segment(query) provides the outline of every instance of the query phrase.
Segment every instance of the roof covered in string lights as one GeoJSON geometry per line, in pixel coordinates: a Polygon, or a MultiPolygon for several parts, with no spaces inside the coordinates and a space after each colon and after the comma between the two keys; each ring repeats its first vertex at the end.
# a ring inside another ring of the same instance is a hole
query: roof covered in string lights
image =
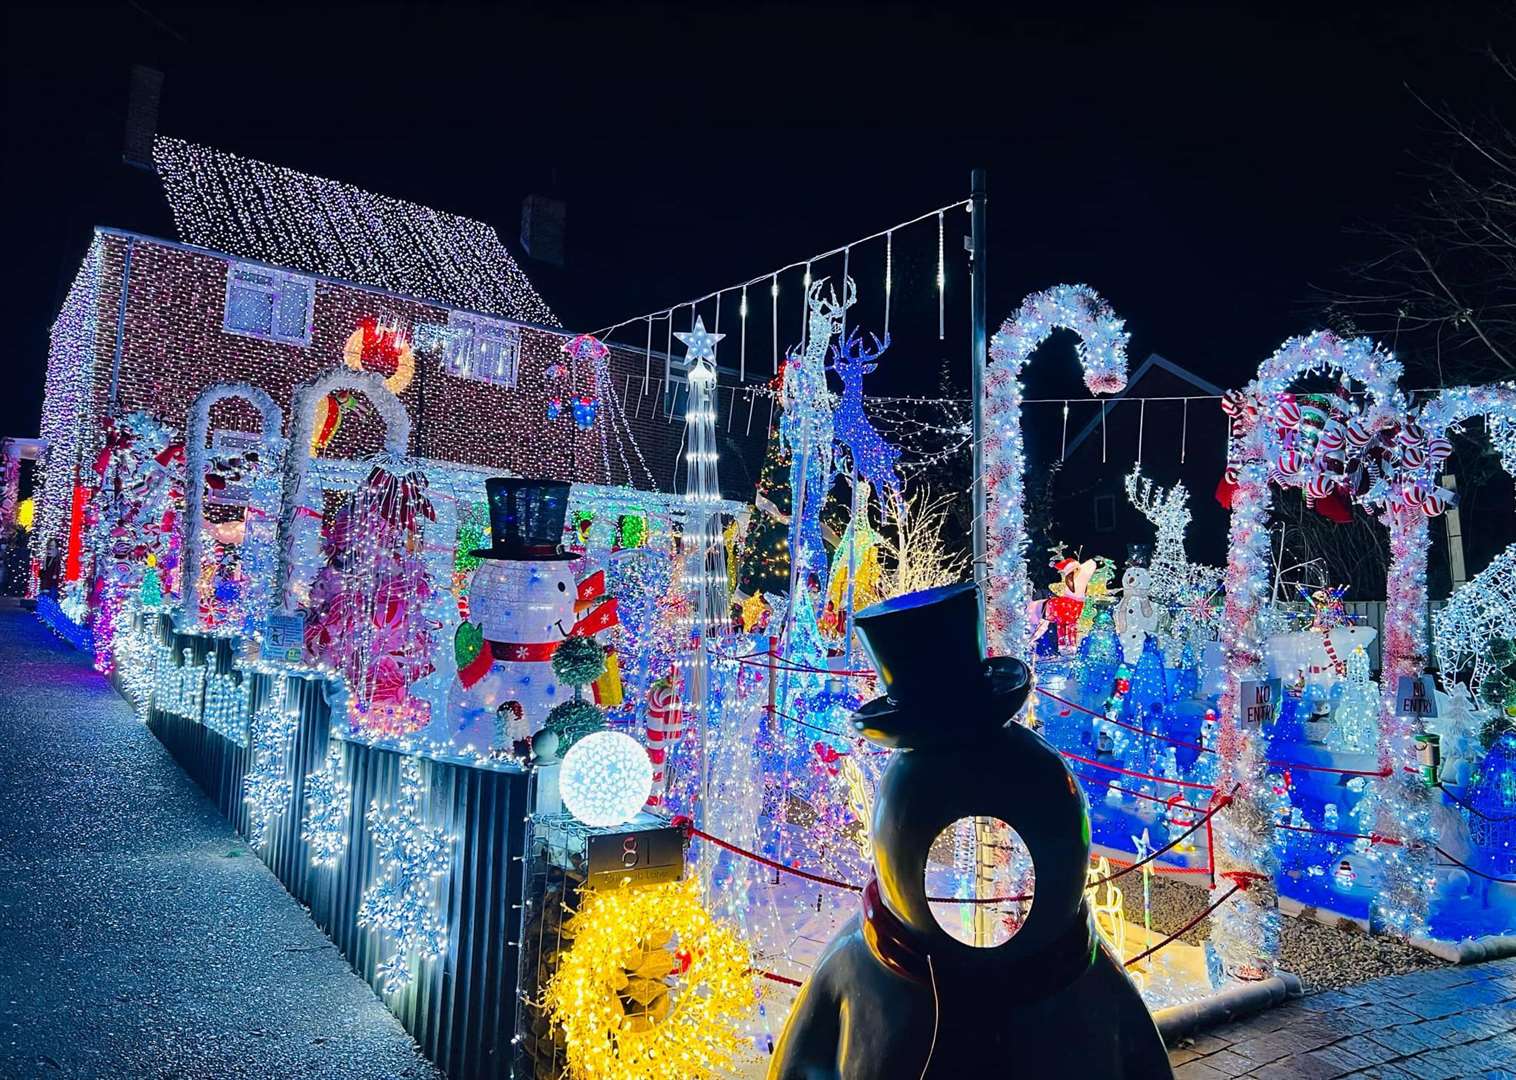
{"type": "Polygon", "coordinates": [[[157,137],[153,154],[181,241],[283,267],[312,272],[454,307],[495,314],[511,320],[557,326],[561,324],[489,224],[414,203],[368,192],[353,186],[173,138],[157,137]]]}

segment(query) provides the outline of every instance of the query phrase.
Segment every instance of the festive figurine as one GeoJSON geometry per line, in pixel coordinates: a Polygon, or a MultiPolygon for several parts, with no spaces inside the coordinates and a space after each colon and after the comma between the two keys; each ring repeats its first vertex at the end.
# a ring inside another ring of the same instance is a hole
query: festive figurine
{"type": "Polygon", "coordinates": [[[874,875],[862,894],[862,910],[830,943],[791,1011],[769,1070],[771,1080],[868,1077],[872,1080],[1027,1076],[1171,1077],[1162,1040],[1135,987],[1102,943],[1084,897],[1090,848],[1087,807],[1074,779],[1055,750],[1025,726],[1009,722],[1027,701],[1030,673],[1018,658],[983,658],[976,587],[967,583],[894,598],[859,613],[855,625],[888,691],[855,713],[852,724],[870,741],[898,749],[880,781],[872,820],[874,875]],[[938,925],[927,896],[925,874],[930,851],[942,832],[963,818],[997,817],[1018,834],[1033,862],[1036,897],[1010,938],[986,948],[965,944],[938,925]]]}
{"type": "Polygon", "coordinates": [[[1058,557],[1050,565],[1060,575],[1061,581],[1051,586],[1054,596],[1045,602],[1044,616],[1057,626],[1059,649],[1071,650],[1077,647],[1079,622],[1084,609],[1087,588],[1097,569],[1096,560],[1082,562],[1066,557],[1058,557]]]}
{"type": "Polygon", "coordinates": [[[486,480],[493,545],[471,553],[482,560],[469,587],[469,621],[459,624],[454,641],[459,676],[450,693],[451,734],[459,743],[487,752],[494,742],[497,718],[505,721],[503,735],[507,746],[527,737],[540,726],[550,709],[570,696],[553,674],[551,663],[556,647],[574,628],[577,592],[569,562],[577,556],[562,550],[561,541],[570,485],[565,482],[493,478],[486,480]],[[500,712],[507,702],[516,702],[520,708],[500,712]]]}
{"type": "Polygon", "coordinates": [[[1117,607],[1115,621],[1122,645],[1123,659],[1130,664],[1135,664],[1142,653],[1146,637],[1157,632],[1159,615],[1158,608],[1151,599],[1152,578],[1149,569],[1133,566],[1124,571],[1122,582],[1122,598],[1117,607]]]}

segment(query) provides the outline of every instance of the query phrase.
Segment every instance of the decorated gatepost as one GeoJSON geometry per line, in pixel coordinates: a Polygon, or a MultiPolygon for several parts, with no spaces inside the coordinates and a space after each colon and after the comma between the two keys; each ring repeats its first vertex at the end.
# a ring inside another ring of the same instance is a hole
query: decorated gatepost
{"type": "Polygon", "coordinates": [[[1380,888],[1375,892],[1373,922],[1403,935],[1425,934],[1428,910],[1436,885],[1435,775],[1423,775],[1418,749],[1426,732],[1427,699],[1415,691],[1427,665],[1425,634],[1429,521],[1452,505],[1455,495],[1438,485],[1453,449],[1448,437],[1470,419],[1484,417],[1506,471],[1516,476],[1516,438],[1511,425],[1516,418],[1516,389],[1507,386],[1445,388],[1422,407],[1413,420],[1385,430],[1363,452],[1374,468],[1374,481],[1367,494],[1390,532],[1390,555],[1380,696],[1379,751],[1382,779],[1376,784],[1374,831],[1397,842],[1376,844],[1371,850],[1380,868],[1380,888]]]}
{"type": "Polygon", "coordinates": [[[1326,498],[1340,487],[1352,494],[1347,464],[1353,446],[1360,446],[1405,413],[1404,401],[1397,386],[1402,367],[1366,338],[1343,340],[1326,330],[1286,341],[1262,366],[1245,391],[1230,393],[1223,403],[1232,423],[1226,478],[1232,512],[1221,641],[1228,667],[1220,707],[1218,798],[1231,801],[1215,821],[1217,888],[1243,887],[1241,893],[1213,919],[1212,943],[1227,975],[1252,981],[1272,976],[1278,945],[1277,893],[1270,879],[1276,871],[1274,824],[1281,799],[1267,777],[1268,728],[1278,706],[1265,679],[1261,616],[1271,582],[1268,516],[1272,505],[1271,483],[1301,488],[1313,498],[1326,498]],[[1321,431],[1303,432],[1300,411],[1287,389],[1300,376],[1320,372],[1367,387],[1368,403],[1344,419],[1332,418],[1321,431]]]}
{"type": "Polygon", "coordinates": [[[1026,460],[1021,424],[1023,390],[1020,376],[1035,349],[1059,328],[1078,334],[1076,349],[1087,386],[1093,394],[1115,393],[1125,387],[1127,372],[1126,344],[1129,337],[1123,323],[1100,296],[1087,285],[1059,285],[1027,297],[1016,314],[1007,319],[991,340],[983,438],[984,478],[989,506],[986,629],[992,654],[1030,657],[1031,635],[1028,612],[1030,589],[1026,566],[1025,481],[1026,460]]]}

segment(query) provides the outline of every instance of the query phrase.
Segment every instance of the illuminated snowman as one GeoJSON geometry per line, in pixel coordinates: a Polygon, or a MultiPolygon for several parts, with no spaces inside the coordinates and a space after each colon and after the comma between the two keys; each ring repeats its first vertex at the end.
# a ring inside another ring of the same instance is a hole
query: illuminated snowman
{"type": "Polygon", "coordinates": [[[491,522],[492,547],[472,553],[482,560],[474,575],[468,595],[469,619],[459,626],[454,642],[458,673],[449,695],[449,732],[458,744],[483,752],[507,750],[539,729],[552,707],[571,696],[571,689],[556,682],[551,663],[554,650],[575,625],[576,588],[570,565],[576,554],[563,552],[560,545],[570,486],[565,482],[493,478],[486,481],[491,522]]]}

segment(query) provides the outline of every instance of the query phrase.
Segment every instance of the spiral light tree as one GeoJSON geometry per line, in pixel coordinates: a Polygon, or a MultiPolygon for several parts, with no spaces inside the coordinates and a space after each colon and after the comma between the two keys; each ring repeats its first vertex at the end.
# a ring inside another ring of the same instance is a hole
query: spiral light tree
{"type": "Polygon", "coordinates": [[[1033,351],[1057,329],[1068,329],[1078,336],[1076,351],[1090,392],[1103,395],[1119,391],[1126,385],[1128,332],[1106,302],[1090,286],[1057,285],[1027,297],[1016,314],[1007,319],[991,340],[989,373],[985,384],[984,479],[988,495],[986,624],[991,654],[1026,657],[1030,650],[1029,600],[1030,590],[1026,564],[1027,537],[1025,519],[1025,454],[1021,423],[1023,392],[1021,375],[1033,351]]]}
{"type": "Polygon", "coordinates": [[[1274,821],[1277,799],[1266,776],[1265,730],[1245,725],[1240,714],[1241,683],[1265,675],[1261,617],[1271,578],[1269,515],[1272,505],[1271,484],[1300,488],[1313,498],[1324,498],[1348,483],[1350,454],[1404,415],[1405,404],[1397,387],[1401,366],[1366,338],[1344,340],[1325,330],[1286,341],[1261,367],[1246,390],[1229,394],[1223,405],[1233,422],[1226,477],[1233,487],[1221,641],[1228,668],[1221,701],[1218,791],[1233,802],[1215,818],[1216,868],[1223,888],[1235,883],[1250,886],[1216,912],[1211,939],[1228,975],[1257,980],[1272,975],[1278,936],[1277,900],[1272,886],[1263,882],[1275,872],[1274,821]],[[1349,406],[1318,428],[1303,427],[1301,411],[1288,389],[1294,381],[1311,374],[1335,376],[1345,388],[1352,381],[1368,389],[1366,407],[1349,406]]]}

